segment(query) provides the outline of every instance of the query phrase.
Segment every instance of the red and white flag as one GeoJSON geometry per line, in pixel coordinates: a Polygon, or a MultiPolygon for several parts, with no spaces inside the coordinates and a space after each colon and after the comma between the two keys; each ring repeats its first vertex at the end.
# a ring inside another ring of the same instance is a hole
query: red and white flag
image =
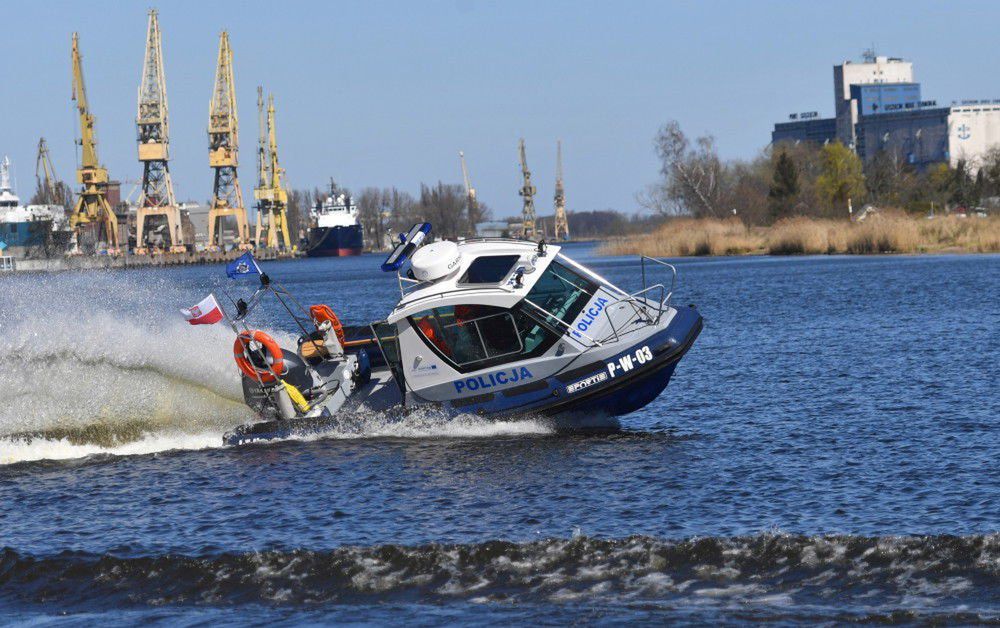
{"type": "Polygon", "coordinates": [[[194,306],[190,308],[185,308],[180,310],[182,314],[191,325],[210,324],[214,324],[222,320],[223,316],[222,310],[213,294],[210,295],[194,306]]]}

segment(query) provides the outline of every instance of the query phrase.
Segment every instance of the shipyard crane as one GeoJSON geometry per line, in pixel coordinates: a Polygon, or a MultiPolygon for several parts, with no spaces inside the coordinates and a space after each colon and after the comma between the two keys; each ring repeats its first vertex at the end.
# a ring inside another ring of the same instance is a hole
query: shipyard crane
{"type": "Polygon", "coordinates": [[[136,121],[138,133],[138,157],[143,166],[142,191],[136,215],[136,254],[144,254],[148,252],[145,236],[146,219],[153,217],[161,217],[167,221],[171,253],[182,253],[186,251],[182,229],[180,210],[175,200],[168,164],[169,150],[168,104],[163,63],[161,39],[157,12],[154,8],[149,14],[145,54],[138,96],[138,112],[136,121]]]}
{"type": "Polygon", "coordinates": [[[563,239],[569,239],[569,232],[568,219],[565,206],[565,195],[563,177],[561,150],[561,141],[557,141],[557,149],[556,178],[554,200],[554,218],[553,235],[554,239],[558,240],[561,234],[563,239]]]}
{"type": "Polygon", "coordinates": [[[37,193],[41,204],[52,205],[67,205],[69,199],[63,198],[63,188],[56,175],[53,167],[45,138],[41,137],[39,141],[36,162],[36,171],[37,193]]]}
{"type": "Polygon", "coordinates": [[[291,249],[291,243],[287,218],[287,193],[284,183],[284,170],[279,164],[275,120],[274,94],[269,94],[265,121],[263,115],[263,106],[262,89],[258,89],[258,115],[261,126],[261,136],[258,146],[258,186],[255,190],[255,197],[258,201],[258,245],[260,241],[261,229],[261,216],[267,219],[267,226],[264,234],[265,247],[277,249],[281,248],[287,251],[291,249]],[[264,143],[265,128],[267,141],[264,143]]]}
{"type": "Polygon", "coordinates": [[[220,36],[218,59],[213,96],[210,102],[208,134],[209,144],[209,165],[214,171],[213,197],[208,216],[208,250],[221,250],[223,243],[223,219],[228,216],[234,216],[237,224],[239,245],[241,249],[249,249],[249,232],[242,194],[237,175],[238,157],[238,120],[233,73],[233,57],[227,32],[223,31],[220,36]]]}
{"type": "Polygon", "coordinates": [[[269,159],[267,149],[267,131],[262,87],[258,85],[257,94],[258,128],[257,165],[258,171],[257,184],[254,190],[254,196],[256,200],[256,225],[255,242],[258,247],[267,247],[270,240],[271,223],[269,219],[269,159]]]}
{"type": "Polygon", "coordinates": [[[76,103],[80,126],[80,136],[77,142],[81,149],[80,162],[77,171],[77,182],[82,185],[78,198],[70,217],[70,227],[75,232],[78,246],[85,226],[94,223],[103,224],[109,254],[115,255],[120,252],[118,225],[117,218],[107,199],[107,191],[109,179],[107,169],[102,166],[98,160],[95,121],[95,116],[91,113],[84,80],[78,33],[72,33],[71,61],[73,77],[72,98],[76,103]]]}
{"type": "Polygon", "coordinates": [[[533,185],[531,181],[531,175],[526,162],[525,140],[522,138],[519,143],[520,161],[523,180],[523,184],[519,194],[523,197],[522,220],[522,238],[533,240],[537,236],[536,219],[533,197],[537,190],[533,185]]]}
{"type": "Polygon", "coordinates": [[[478,202],[476,196],[476,190],[472,186],[463,152],[459,150],[459,153],[461,164],[468,207],[468,213],[471,218],[478,215],[478,202]]]}
{"type": "Polygon", "coordinates": [[[279,245],[276,231],[280,233],[281,239],[280,244],[284,250],[289,251],[291,247],[287,216],[287,193],[284,183],[285,170],[279,165],[275,123],[275,111],[273,94],[269,94],[267,117],[269,142],[268,149],[270,159],[271,189],[272,193],[271,204],[272,237],[275,241],[275,246],[279,245]]]}

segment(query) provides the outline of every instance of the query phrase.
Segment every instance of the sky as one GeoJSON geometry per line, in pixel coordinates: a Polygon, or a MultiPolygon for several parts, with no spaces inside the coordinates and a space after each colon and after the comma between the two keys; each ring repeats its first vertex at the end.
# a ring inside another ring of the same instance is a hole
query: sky
{"type": "MultiPolygon", "coordinates": [[[[178,200],[205,201],[211,197],[212,173],[208,165],[206,125],[221,30],[230,31],[241,126],[241,179],[245,199],[251,199],[255,167],[257,84],[274,93],[280,158],[293,188],[325,186],[330,177],[357,192],[365,186],[395,186],[417,194],[421,182],[462,183],[458,151],[464,150],[477,194],[499,218],[520,213],[517,139],[524,137],[540,213],[551,213],[557,139],[561,138],[568,209],[638,211],[635,194],[657,179],[659,167],[651,142],[659,126],[675,118],[689,135],[712,134],[723,158],[751,159],[768,144],[773,124],[803,110],[833,116],[832,67],[874,45],[880,54],[911,59],[925,98],[944,104],[964,98],[1000,98],[1000,47],[994,46],[1000,2],[781,2],[505,1],[450,0],[419,2],[184,1],[158,3],[170,110],[170,167],[178,200]]],[[[46,137],[58,175],[75,186],[77,120],[71,100],[70,40],[79,31],[88,94],[97,122],[99,156],[114,179],[139,180],[134,123],[149,4],[138,2],[56,2],[5,0],[0,43],[0,153],[12,158],[19,193],[26,201],[33,191],[37,138],[46,137]]]]}

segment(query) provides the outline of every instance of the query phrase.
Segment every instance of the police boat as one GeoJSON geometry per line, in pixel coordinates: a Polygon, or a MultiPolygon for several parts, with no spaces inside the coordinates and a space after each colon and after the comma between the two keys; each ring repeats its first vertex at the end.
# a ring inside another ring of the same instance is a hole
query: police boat
{"type": "Polygon", "coordinates": [[[592,425],[594,418],[624,415],[646,406],[665,389],[678,363],[696,340],[704,322],[695,307],[671,304],[677,273],[672,265],[646,256],[641,259],[642,289],[629,293],[562,253],[560,246],[528,240],[487,238],[429,242],[430,223],[415,224],[381,267],[397,275],[401,299],[385,319],[360,328],[345,328],[328,305],[299,306],[292,296],[262,274],[260,286],[249,302],[240,301],[233,325],[238,334],[233,347],[246,401],[261,418],[224,436],[226,444],[325,432],[358,413],[408,411],[415,407],[436,406],[451,415],[469,414],[501,418],[536,416],[556,418],[559,428],[592,425]],[[249,329],[246,318],[268,291],[276,296],[298,323],[301,334],[295,348],[281,347],[267,332],[249,329]],[[645,285],[656,270],[668,281],[645,285]]]}

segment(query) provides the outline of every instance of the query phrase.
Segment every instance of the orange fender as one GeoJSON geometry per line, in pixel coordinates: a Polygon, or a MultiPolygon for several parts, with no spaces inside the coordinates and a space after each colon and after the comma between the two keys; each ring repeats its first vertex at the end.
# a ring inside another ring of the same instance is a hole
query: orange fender
{"type": "Polygon", "coordinates": [[[310,314],[318,330],[321,323],[329,321],[342,347],[345,346],[345,333],[342,325],[339,319],[329,306],[322,304],[309,306],[310,314]]]}

